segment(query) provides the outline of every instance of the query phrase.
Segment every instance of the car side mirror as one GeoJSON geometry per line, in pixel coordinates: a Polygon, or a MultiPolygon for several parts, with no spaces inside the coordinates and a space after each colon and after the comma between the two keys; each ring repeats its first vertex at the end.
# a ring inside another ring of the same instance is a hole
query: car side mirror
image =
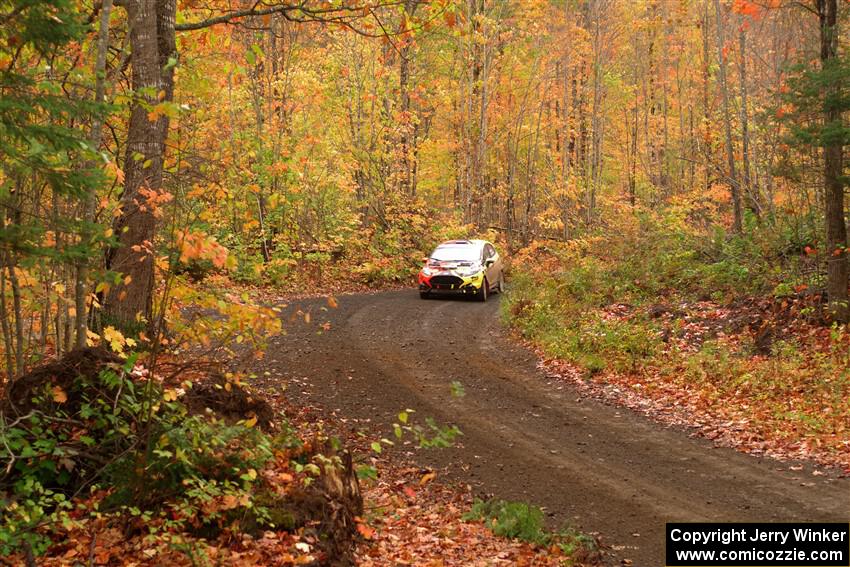
{"type": "Polygon", "coordinates": [[[488,258],[485,262],[484,264],[487,268],[488,267],[492,266],[495,262],[496,261],[492,258],[488,258]]]}

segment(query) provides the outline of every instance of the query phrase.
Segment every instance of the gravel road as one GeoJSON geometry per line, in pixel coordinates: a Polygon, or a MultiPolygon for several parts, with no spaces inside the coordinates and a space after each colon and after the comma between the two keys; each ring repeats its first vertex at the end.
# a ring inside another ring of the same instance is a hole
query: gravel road
{"type": "Polygon", "coordinates": [[[661,425],[628,410],[584,398],[567,384],[549,379],[536,369],[535,356],[505,337],[498,320],[498,295],[485,304],[461,299],[420,299],[415,290],[339,296],[337,309],[319,299],[294,302],[285,309],[285,316],[299,310],[311,313],[309,324],[301,317],[287,317],[287,334],[273,340],[260,369],[280,378],[293,402],[318,404],[351,420],[370,420],[389,434],[400,409],[414,408],[419,419],[429,416],[444,424],[457,424],[463,433],[461,448],[417,451],[415,458],[424,466],[438,467],[442,477],[468,483],[479,493],[543,505],[554,524],[569,522],[587,532],[598,532],[619,559],[630,559],[636,567],[664,565],[664,522],[672,521],[850,521],[850,480],[830,473],[816,477],[809,466],[795,472],[785,463],[751,457],[661,425]],[[452,396],[452,382],[462,382],[466,395],[452,396]],[[319,333],[321,324],[330,322],[330,328],[319,333]]]}

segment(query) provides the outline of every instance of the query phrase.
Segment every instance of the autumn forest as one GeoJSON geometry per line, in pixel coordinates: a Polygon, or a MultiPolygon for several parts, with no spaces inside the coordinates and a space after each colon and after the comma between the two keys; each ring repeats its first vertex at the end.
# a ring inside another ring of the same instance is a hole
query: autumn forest
{"type": "MultiPolygon", "coordinates": [[[[438,310],[440,325],[497,325],[505,337],[540,357],[539,369],[585,396],[679,426],[739,452],[803,462],[832,474],[850,471],[850,403],[847,205],[850,86],[849,4],[839,0],[36,0],[0,0],[0,564],[143,565],[438,564],[467,565],[470,557],[507,557],[513,564],[611,564],[620,535],[602,523],[554,527],[535,505],[553,508],[544,495],[523,505],[494,478],[488,492],[506,500],[481,500],[433,479],[444,470],[397,449],[453,454],[458,442],[475,446],[475,424],[440,412],[441,404],[485,404],[472,378],[453,377],[428,400],[400,398],[355,435],[340,412],[309,414],[343,389],[312,398],[287,372],[311,374],[301,358],[273,365],[296,351],[311,352],[343,333],[348,310],[367,291],[391,313],[432,249],[447,238],[485,238],[506,260],[508,288],[485,320],[468,302],[398,304],[397,319],[424,320],[438,310]],[[440,536],[426,545],[414,529],[418,525],[440,536]],[[511,532],[513,514],[534,527],[511,532]]],[[[650,546],[634,552],[639,564],[657,552],[650,546]]]]}

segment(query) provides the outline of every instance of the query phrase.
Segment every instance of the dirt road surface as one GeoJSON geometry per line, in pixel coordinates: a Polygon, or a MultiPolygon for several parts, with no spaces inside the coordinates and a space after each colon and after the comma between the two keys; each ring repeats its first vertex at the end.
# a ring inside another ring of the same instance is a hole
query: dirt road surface
{"type": "Polygon", "coordinates": [[[339,296],[337,309],[320,299],[293,302],[284,310],[287,316],[299,310],[311,313],[309,325],[302,316],[287,319],[287,335],[274,339],[259,369],[280,378],[293,402],[318,404],[350,420],[370,420],[390,437],[399,410],[413,408],[419,421],[428,415],[441,424],[457,424],[463,433],[460,447],[417,451],[414,458],[421,464],[439,469],[442,477],[468,483],[479,493],[537,504],[545,508],[554,526],[567,521],[586,532],[599,532],[618,559],[630,559],[636,567],[664,565],[664,526],[669,521],[850,521],[850,480],[831,473],[817,477],[809,466],[794,472],[787,463],[755,458],[688,436],[687,432],[664,427],[626,409],[609,406],[583,397],[566,383],[548,379],[537,369],[534,356],[508,339],[499,324],[497,295],[485,303],[450,299],[420,300],[415,290],[339,296]],[[455,397],[450,384],[461,381],[466,395],[455,397]],[[330,322],[329,331],[318,326],[330,322]]]}

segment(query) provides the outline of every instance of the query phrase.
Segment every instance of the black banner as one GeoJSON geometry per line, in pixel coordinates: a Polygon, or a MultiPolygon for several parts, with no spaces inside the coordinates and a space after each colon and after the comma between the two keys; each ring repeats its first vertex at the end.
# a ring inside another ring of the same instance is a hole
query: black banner
{"type": "Polygon", "coordinates": [[[842,523],[667,523],[666,528],[666,566],[671,567],[850,567],[850,524],[842,523]]]}

